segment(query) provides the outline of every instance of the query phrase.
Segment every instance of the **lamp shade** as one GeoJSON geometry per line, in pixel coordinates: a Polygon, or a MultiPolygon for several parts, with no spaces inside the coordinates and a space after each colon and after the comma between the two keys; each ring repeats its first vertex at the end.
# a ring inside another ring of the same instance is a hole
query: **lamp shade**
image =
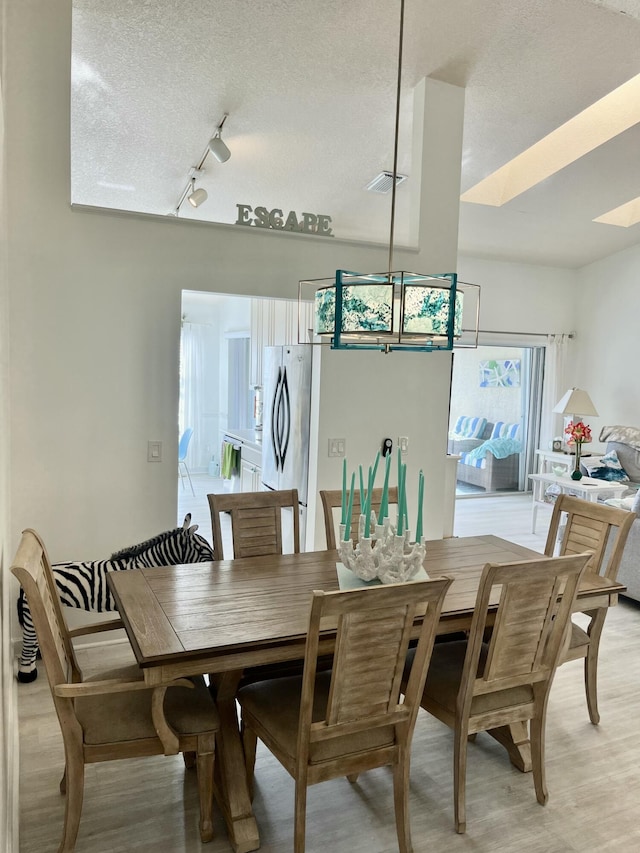
{"type": "Polygon", "coordinates": [[[573,388],[568,390],[554,408],[552,412],[564,415],[585,415],[598,416],[598,413],[587,392],[581,389],[573,388]]]}
{"type": "Polygon", "coordinates": [[[219,135],[216,135],[209,140],[209,149],[218,162],[223,163],[227,161],[231,156],[231,152],[219,135]]]}
{"type": "Polygon", "coordinates": [[[188,200],[191,205],[196,208],[200,206],[204,202],[207,200],[208,196],[207,192],[202,188],[195,189],[188,197],[188,200]]]}

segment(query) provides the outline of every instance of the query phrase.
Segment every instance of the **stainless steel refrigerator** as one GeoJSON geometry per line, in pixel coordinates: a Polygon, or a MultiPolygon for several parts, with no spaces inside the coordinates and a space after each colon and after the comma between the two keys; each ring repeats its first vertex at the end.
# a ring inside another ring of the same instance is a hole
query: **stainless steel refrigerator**
{"type": "Polygon", "coordinates": [[[302,549],[305,541],[308,482],[310,418],[311,394],[311,347],[303,345],[266,347],[264,351],[263,364],[264,409],[263,417],[262,478],[264,487],[275,490],[297,488],[299,498],[300,538],[302,549]]]}

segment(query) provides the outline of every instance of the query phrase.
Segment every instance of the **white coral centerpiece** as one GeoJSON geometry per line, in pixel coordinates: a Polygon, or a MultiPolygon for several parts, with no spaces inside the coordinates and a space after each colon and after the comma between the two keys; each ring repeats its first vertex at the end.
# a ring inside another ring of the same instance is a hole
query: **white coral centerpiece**
{"type": "Polygon", "coordinates": [[[352,539],[344,541],[345,525],[340,525],[340,540],[338,549],[343,565],[364,581],[378,579],[384,584],[410,581],[422,567],[426,551],[424,539],[419,542],[410,543],[410,531],[406,530],[402,535],[397,535],[396,526],[392,524],[388,516],[384,518],[383,524],[377,524],[372,512],[373,537],[367,537],[363,535],[365,516],[360,515],[359,540],[354,544],[352,539]]]}
{"type": "Polygon", "coordinates": [[[355,543],[350,537],[355,488],[355,471],[351,477],[351,487],[347,493],[347,468],[345,459],[343,466],[342,512],[338,550],[343,565],[363,581],[379,580],[383,583],[397,583],[411,580],[421,570],[425,555],[425,543],[422,534],[422,509],[424,489],[424,473],[419,471],[418,500],[415,539],[412,543],[408,523],[406,492],[406,467],[398,452],[398,512],[396,525],[392,524],[388,512],[388,491],[391,458],[389,454],[385,461],[385,472],[380,509],[377,519],[372,507],[373,490],[380,454],[376,458],[374,465],[369,468],[367,483],[368,488],[365,493],[362,466],[359,467],[360,479],[360,497],[362,512],[359,516],[358,539],[355,543]]]}

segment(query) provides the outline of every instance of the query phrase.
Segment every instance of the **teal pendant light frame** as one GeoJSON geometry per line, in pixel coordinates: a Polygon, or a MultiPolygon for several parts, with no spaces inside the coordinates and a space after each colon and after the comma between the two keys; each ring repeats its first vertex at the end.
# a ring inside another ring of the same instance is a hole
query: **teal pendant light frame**
{"type": "Polygon", "coordinates": [[[376,350],[387,353],[398,350],[422,352],[449,351],[456,347],[478,347],[479,286],[459,281],[456,273],[418,274],[404,271],[376,274],[363,274],[337,269],[335,278],[299,281],[299,305],[314,303],[314,329],[305,330],[301,310],[299,314],[299,342],[324,344],[339,350],[376,350]],[[315,340],[303,337],[305,332],[315,340]]]}

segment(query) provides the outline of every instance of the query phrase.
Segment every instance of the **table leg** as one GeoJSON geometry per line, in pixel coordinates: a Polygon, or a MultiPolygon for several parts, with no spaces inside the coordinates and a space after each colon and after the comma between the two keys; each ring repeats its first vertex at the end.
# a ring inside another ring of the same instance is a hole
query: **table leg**
{"type": "Polygon", "coordinates": [[[520,722],[507,725],[494,729],[488,731],[489,734],[506,748],[511,762],[515,767],[523,772],[530,772],[532,769],[531,750],[528,726],[527,722],[520,722]]]}
{"type": "Polygon", "coordinates": [[[242,673],[239,671],[220,674],[211,677],[216,693],[216,701],[221,723],[216,754],[215,794],[225,820],[230,841],[235,853],[248,853],[260,847],[258,828],[252,809],[247,783],[244,756],[238,722],[235,696],[242,673]]]}

